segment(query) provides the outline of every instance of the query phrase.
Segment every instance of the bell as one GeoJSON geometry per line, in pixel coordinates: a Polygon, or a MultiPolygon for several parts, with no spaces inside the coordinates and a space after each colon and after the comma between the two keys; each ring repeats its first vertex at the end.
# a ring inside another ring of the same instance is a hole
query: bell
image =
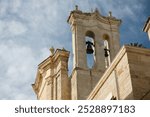
{"type": "Polygon", "coordinates": [[[104,48],[104,56],[107,57],[110,55],[107,53],[111,51],[106,48],[104,48]]]}
{"type": "Polygon", "coordinates": [[[87,54],[93,54],[94,51],[92,47],[93,43],[89,41],[86,42],[87,46],[87,49],[86,50],[87,54]]]}

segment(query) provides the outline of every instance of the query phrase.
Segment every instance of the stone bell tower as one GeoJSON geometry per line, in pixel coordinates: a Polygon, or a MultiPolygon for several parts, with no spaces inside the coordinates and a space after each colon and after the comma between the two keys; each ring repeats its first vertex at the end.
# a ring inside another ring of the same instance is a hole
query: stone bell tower
{"type": "Polygon", "coordinates": [[[89,13],[84,13],[78,9],[78,6],[76,6],[76,9],[70,13],[70,15],[68,19],[68,22],[71,26],[72,33],[73,53],[73,71],[71,77],[71,99],[73,100],[82,99],[86,99],[101,77],[104,72],[120,49],[119,28],[121,21],[112,16],[111,12],[109,12],[109,16],[105,17],[101,15],[97,9],[93,12],[89,13]],[[87,64],[87,58],[89,54],[93,56],[94,61],[93,65],[90,69],[87,64]],[[86,39],[90,37],[90,40],[86,39]]]}

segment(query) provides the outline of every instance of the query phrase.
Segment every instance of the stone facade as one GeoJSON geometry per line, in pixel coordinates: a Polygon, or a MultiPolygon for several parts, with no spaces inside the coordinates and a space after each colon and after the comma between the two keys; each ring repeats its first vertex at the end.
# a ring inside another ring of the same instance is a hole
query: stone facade
{"type": "Polygon", "coordinates": [[[46,59],[41,63],[39,64],[36,78],[35,82],[32,86],[37,96],[37,99],[60,100],[92,100],[115,99],[119,100],[130,99],[150,99],[150,60],[150,50],[148,49],[134,47],[128,46],[123,46],[120,51],[120,38],[119,27],[122,21],[113,17],[111,12],[109,12],[109,16],[102,16],[97,9],[93,12],[89,13],[85,13],[79,10],[76,5],[76,9],[70,13],[68,20],[67,20],[71,27],[72,33],[73,60],[73,68],[72,73],[70,77],[68,77],[68,64],[69,52],[64,49],[58,49],[55,51],[51,49],[52,54],[46,59]],[[88,52],[87,54],[88,47],[87,42],[87,37],[91,39],[90,46],[93,52],[89,53],[93,56],[94,60],[93,66],[90,69],[87,63],[88,52]]]}
{"type": "Polygon", "coordinates": [[[55,52],[41,63],[39,64],[37,74],[35,83],[32,86],[37,96],[37,99],[42,100],[69,100],[71,96],[70,95],[70,88],[71,90],[70,84],[70,80],[68,77],[68,64],[69,52],[63,49],[57,49],[55,52]]]}
{"type": "Polygon", "coordinates": [[[146,22],[144,26],[143,31],[148,33],[149,41],[150,39],[150,17],[149,17],[146,22]]]}
{"type": "Polygon", "coordinates": [[[110,99],[114,98],[119,100],[136,99],[140,100],[145,99],[150,99],[150,60],[150,50],[148,49],[141,48],[128,46],[124,46],[117,55],[110,66],[105,72],[94,89],[91,93],[88,98],[90,100],[99,100],[110,99]]]}

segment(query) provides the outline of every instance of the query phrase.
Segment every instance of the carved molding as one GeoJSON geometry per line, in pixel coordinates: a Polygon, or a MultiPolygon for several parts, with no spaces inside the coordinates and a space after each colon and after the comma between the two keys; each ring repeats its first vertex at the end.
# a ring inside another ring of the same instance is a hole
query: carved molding
{"type": "Polygon", "coordinates": [[[47,81],[47,85],[53,84],[53,78],[51,77],[49,77],[45,80],[47,81]]]}

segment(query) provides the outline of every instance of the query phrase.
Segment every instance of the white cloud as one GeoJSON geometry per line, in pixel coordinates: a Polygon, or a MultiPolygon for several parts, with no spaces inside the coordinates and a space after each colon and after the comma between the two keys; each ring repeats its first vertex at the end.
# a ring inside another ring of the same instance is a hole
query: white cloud
{"type": "Polygon", "coordinates": [[[1,0],[0,3],[0,15],[2,16],[6,16],[4,15],[8,12],[15,13],[19,12],[19,10],[21,6],[22,0],[1,0]]]}
{"type": "Polygon", "coordinates": [[[21,0],[11,0],[10,6],[9,6],[12,11],[11,12],[15,13],[19,11],[19,9],[21,6],[21,0]]]}
{"type": "MultiPolygon", "coordinates": [[[[31,94],[31,87],[28,83],[32,81],[34,79],[30,79],[33,78],[34,74],[33,74],[35,70],[34,70],[36,62],[31,49],[27,47],[24,47],[13,44],[15,43],[10,43],[8,44],[0,44],[0,56],[1,62],[5,64],[5,67],[2,69],[5,69],[5,71],[6,72],[2,73],[1,80],[3,80],[3,82],[0,82],[1,87],[3,87],[0,90],[1,94],[0,98],[6,97],[4,98],[9,98],[13,99],[13,96],[18,95],[18,96],[24,94],[27,89],[31,94]]],[[[33,98],[32,95],[31,97],[33,98]]]]}
{"type": "Polygon", "coordinates": [[[0,20],[0,38],[5,38],[17,36],[24,34],[27,30],[27,27],[22,23],[21,22],[12,20],[13,21],[6,21],[0,20]]]}
{"type": "Polygon", "coordinates": [[[31,85],[34,81],[37,67],[38,62],[42,60],[44,56],[44,58],[45,58],[47,54],[45,54],[46,50],[43,53],[43,48],[38,58],[35,55],[35,54],[31,48],[14,44],[13,42],[10,42],[6,44],[0,44],[0,56],[1,66],[0,64],[1,69],[3,69],[0,73],[1,74],[0,79],[1,80],[0,85],[1,86],[0,91],[1,92],[0,99],[35,99],[35,98],[31,85]],[[4,66],[1,64],[5,64],[4,66]]]}
{"type": "Polygon", "coordinates": [[[143,1],[135,0],[121,0],[123,1],[119,0],[101,0],[98,2],[97,0],[93,0],[96,2],[92,3],[94,1],[90,1],[90,3],[92,7],[96,7],[103,11],[106,14],[108,14],[109,11],[112,11],[113,15],[117,17],[118,18],[125,19],[123,18],[128,18],[134,20],[134,21],[137,20],[137,14],[143,12],[144,6],[143,1]]]}
{"type": "Polygon", "coordinates": [[[4,16],[7,10],[9,4],[8,3],[4,1],[0,1],[0,15],[3,16],[4,16]]]}
{"type": "Polygon", "coordinates": [[[20,35],[26,32],[27,28],[21,23],[16,21],[12,21],[7,24],[8,27],[8,31],[13,35],[13,34],[16,35],[20,35]]]}

